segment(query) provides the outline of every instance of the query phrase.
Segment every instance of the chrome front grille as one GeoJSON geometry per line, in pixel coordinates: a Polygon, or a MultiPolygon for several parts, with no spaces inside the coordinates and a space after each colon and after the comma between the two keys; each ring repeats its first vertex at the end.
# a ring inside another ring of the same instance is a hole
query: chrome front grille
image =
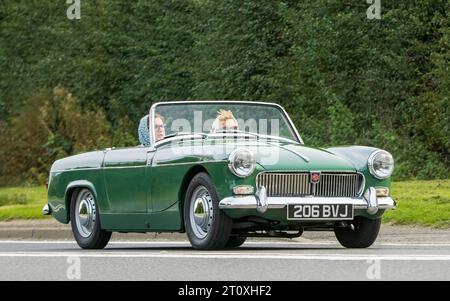
{"type": "Polygon", "coordinates": [[[358,197],[362,182],[362,175],[355,173],[321,173],[320,181],[315,184],[310,181],[310,173],[261,173],[257,175],[256,181],[257,187],[266,186],[267,196],[282,197],[293,197],[311,195],[325,197],[358,197]]]}
{"type": "Polygon", "coordinates": [[[309,180],[309,175],[301,173],[290,174],[284,173],[260,173],[257,177],[257,187],[264,186],[266,187],[267,195],[270,196],[297,196],[310,195],[311,187],[309,180]]]}
{"type": "Polygon", "coordinates": [[[360,183],[359,179],[361,176],[355,173],[343,174],[325,174],[327,173],[321,175],[321,179],[319,183],[315,184],[315,191],[314,195],[328,197],[357,197],[360,187],[360,183]]]}

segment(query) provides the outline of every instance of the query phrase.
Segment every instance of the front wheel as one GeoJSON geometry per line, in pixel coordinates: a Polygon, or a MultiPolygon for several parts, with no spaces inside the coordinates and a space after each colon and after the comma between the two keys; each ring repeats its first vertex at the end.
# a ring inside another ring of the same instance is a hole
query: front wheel
{"type": "Polygon", "coordinates": [[[246,241],[246,237],[234,236],[230,236],[230,237],[225,247],[228,248],[236,248],[242,245],[246,241]]]}
{"type": "Polygon", "coordinates": [[[348,228],[335,228],[334,230],[336,237],[342,246],[349,248],[366,248],[372,245],[375,241],[378,235],[381,224],[381,218],[372,220],[362,217],[356,217],[351,223],[354,229],[348,228]]]}
{"type": "Polygon", "coordinates": [[[184,205],[184,222],[187,235],[192,246],[196,249],[200,249],[207,250],[224,248],[229,239],[232,225],[232,220],[219,209],[219,200],[211,180],[208,174],[203,172],[196,175],[191,181],[186,191],[184,205]]]}
{"type": "Polygon", "coordinates": [[[108,243],[112,233],[101,229],[99,214],[95,198],[92,192],[88,189],[83,188],[74,193],[71,202],[71,207],[70,212],[72,232],[73,232],[75,239],[80,247],[84,249],[103,249],[108,243]]]}

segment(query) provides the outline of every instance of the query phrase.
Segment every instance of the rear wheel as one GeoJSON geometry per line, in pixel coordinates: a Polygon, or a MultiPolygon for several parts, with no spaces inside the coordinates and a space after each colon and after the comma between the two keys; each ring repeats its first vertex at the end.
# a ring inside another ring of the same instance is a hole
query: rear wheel
{"type": "Polygon", "coordinates": [[[72,232],[73,232],[75,239],[80,247],[84,249],[103,249],[108,243],[111,236],[111,232],[108,232],[101,229],[99,214],[97,204],[93,193],[88,189],[83,188],[76,191],[73,195],[71,202],[71,207],[70,212],[72,232]]]}
{"type": "Polygon", "coordinates": [[[196,175],[191,181],[186,192],[184,204],[184,222],[187,235],[192,246],[196,249],[220,249],[224,248],[229,239],[232,225],[232,220],[219,209],[219,202],[218,197],[211,180],[208,174],[203,172],[196,175]]]}
{"type": "Polygon", "coordinates": [[[354,229],[353,230],[349,227],[343,228],[335,228],[334,230],[336,237],[342,246],[349,248],[366,248],[372,245],[375,241],[378,235],[381,224],[381,218],[372,220],[362,217],[356,217],[351,223],[354,229]]]}

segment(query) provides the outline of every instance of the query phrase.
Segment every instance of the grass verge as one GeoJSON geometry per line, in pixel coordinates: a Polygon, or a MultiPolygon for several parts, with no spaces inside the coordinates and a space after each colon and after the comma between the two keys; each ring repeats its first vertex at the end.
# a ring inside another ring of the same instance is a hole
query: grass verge
{"type": "Polygon", "coordinates": [[[0,188],[0,220],[23,219],[39,219],[50,218],[47,216],[43,216],[41,211],[47,200],[47,195],[45,187],[13,187],[9,188],[0,188]]]}
{"type": "MultiPolygon", "coordinates": [[[[383,221],[394,224],[409,225],[417,225],[438,228],[450,228],[450,180],[435,180],[431,181],[410,181],[394,182],[391,191],[394,198],[398,204],[397,210],[387,211],[383,217],[383,221]]],[[[11,188],[0,188],[0,220],[25,219],[38,219],[49,218],[41,214],[41,210],[46,202],[46,191],[44,187],[13,187],[11,188]]]]}
{"type": "Polygon", "coordinates": [[[434,180],[430,181],[410,181],[394,182],[391,189],[393,197],[397,202],[398,206],[396,210],[386,212],[383,217],[383,222],[389,222],[394,224],[411,225],[411,224],[437,228],[450,228],[450,180],[434,180]]]}

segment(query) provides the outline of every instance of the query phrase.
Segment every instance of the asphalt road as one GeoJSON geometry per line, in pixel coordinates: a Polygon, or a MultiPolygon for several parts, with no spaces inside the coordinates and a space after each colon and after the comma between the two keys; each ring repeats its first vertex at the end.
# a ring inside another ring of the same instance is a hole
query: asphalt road
{"type": "Polygon", "coordinates": [[[129,241],[111,242],[106,249],[99,251],[91,251],[81,250],[73,241],[0,241],[0,280],[182,280],[217,280],[221,281],[242,280],[367,280],[371,281],[384,280],[450,280],[450,243],[406,243],[380,242],[367,249],[344,249],[337,242],[309,242],[253,241],[247,242],[239,249],[220,251],[194,251],[186,241],[129,241]]]}

